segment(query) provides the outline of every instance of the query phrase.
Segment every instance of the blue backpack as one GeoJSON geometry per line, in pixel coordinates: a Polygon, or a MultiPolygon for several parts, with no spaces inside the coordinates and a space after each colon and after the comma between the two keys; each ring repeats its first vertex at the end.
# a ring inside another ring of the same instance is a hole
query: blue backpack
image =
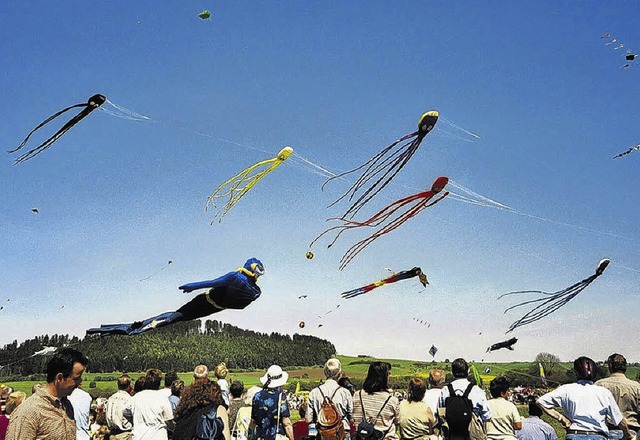
{"type": "Polygon", "coordinates": [[[214,440],[223,437],[224,424],[221,418],[217,414],[217,405],[214,405],[208,412],[200,415],[196,428],[195,439],[200,440],[214,440]]]}

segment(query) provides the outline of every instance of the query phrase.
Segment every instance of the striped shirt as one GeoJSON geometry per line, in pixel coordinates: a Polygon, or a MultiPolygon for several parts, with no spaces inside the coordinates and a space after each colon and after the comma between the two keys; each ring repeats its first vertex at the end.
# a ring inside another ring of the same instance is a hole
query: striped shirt
{"type": "Polygon", "coordinates": [[[385,434],[384,438],[394,440],[398,439],[396,431],[396,427],[399,423],[399,399],[392,395],[387,402],[390,393],[385,391],[379,391],[372,394],[369,394],[363,390],[359,390],[353,397],[353,417],[355,427],[363,420],[363,413],[366,414],[366,419],[374,424],[375,429],[381,431],[385,434]],[[379,417],[375,418],[384,405],[379,417]],[[364,404],[364,413],[362,406],[364,404]]]}
{"type": "Polygon", "coordinates": [[[74,418],[73,408],[67,398],[59,398],[52,396],[44,386],[36,389],[35,393],[24,401],[12,414],[6,440],[76,440],[76,424],[74,418]]]}

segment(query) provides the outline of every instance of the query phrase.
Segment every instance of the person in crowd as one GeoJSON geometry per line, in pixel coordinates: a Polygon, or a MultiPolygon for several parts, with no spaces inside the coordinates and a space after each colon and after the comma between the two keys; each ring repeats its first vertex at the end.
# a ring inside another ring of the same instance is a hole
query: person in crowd
{"type": "Polygon", "coordinates": [[[132,398],[128,391],[131,386],[131,379],[128,375],[124,374],[117,379],[118,391],[109,397],[106,403],[105,408],[106,423],[111,435],[109,440],[132,440],[132,423],[123,416],[123,410],[129,403],[132,398]]]}
{"type": "Polygon", "coordinates": [[[339,385],[338,382],[342,375],[342,367],[341,363],[338,359],[332,358],[325,363],[323,371],[326,379],[324,383],[310,391],[308,398],[308,406],[305,417],[308,424],[318,422],[318,414],[325,397],[329,397],[340,413],[342,419],[344,432],[344,438],[350,438],[350,430],[349,421],[353,412],[353,398],[348,389],[339,385]]]}
{"type": "Polygon", "coordinates": [[[457,358],[451,363],[452,374],[454,378],[450,384],[442,389],[438,405],[439,408],[445,408],[446,398],[450,396],[450,387],[458,395],[462,395],[470,385],[471,389],[469,395],[469,399],[471,400],[474,414],[479,417],[482,422],[488,421],[492,416],[491,411],[488,405],[485,392],[476,385],[472,385],[468,379],[468,363],[462,358],[457,358]]]}
{"type": "Polygon", "coordinates": [[[195,366],[193,374],[194,380],[202,380],[204,379],[209,380],[208,376],[209,372],[208,367],[203,364],[202,364],[195,366]]]}
{"type": "Polygon", "coordinates": [[[297,422],[293,423],[292,429],[293,427],[294,440],[301,440],[309,435],[309,425],[306,419],[306,415],[308,406],[306,402],[302,402],[298,407],[298,411],[300,418],[297,422]]]}
{"type": "Polygon", "coordinates": [[[145,389],[136,393],[129,402],[123,409],[123,415],[133,424],[132,435],[133,440],[145,440],[149,439],[160,440],[168,440],[168,430],[172,430],[174,426],[173,413],[168,399],[163,393],[159,391],[162,379],[162,372],[157,369],[150,369],[146,372],[145,379],[145,389]]]}
{"type": "Polygon", "coordinates": [[[428,379],[429,389],[425,393],[423,400],[429,407],[437,421],[439,401],[445,382],[446,377],[444,371],[438,368],[430,370],[428,379]]]}
{"type": "Polygon", "coordinates": [[[171,405],[172,411],[175,413],[181,397],[182,392],[184,389],[185,385],[184,381],[180,380],[174,380],[171,387],[171,395],[169,396],[169,400],[171,405]]]}
{"type": "Polygon", "coordinates": [[[255,394],[252,401],[252,406],[250,432],[255,428],[257,437],[266,440],[275,440],[276,434],[285,435],[290,440],[294,440],[292,424],[290,418],[290,412],[285,394],[280,388],[287,383],[288,375],[279,365],[271,365],[266,373],[259,379],[263,386],[262,390],[255,394]]]}
{"type": "MultiPolygon", "coordinates": [[[[612,393],[615,400],[627,423],[632,435],[638,435],[640,432],[640,422],[639,418],[640,406],[640,383],[627,378],[626,376],[627,364],[626,358],[622,354],[613,353],[607,360],[607,365],[611,374],[610,377],[598,380],[594,383],[607,389],[612,393]]],[[[615,427],[609,426],[611,434],[618,438],[622,438],[622,432],[615,427]],[[614,430],[618,432],[613,433],[614,430]]]]}
{"type": "Polygon", "coordinates": [[[171,371],[166,373],[164,379],[164,387],[159,391],[163,394],[168,398],[172,395],[172,385],[174,381],[179,380],[179,378],[176,372],[175,371],[171,371]]]}
{"type": "Polygon", "coordinates": [[[522,420],[522,428],[518,431],[516,433],[518,440],[559,440],[553,427],[543,420],[541,418],[543,412],[536,404],[534,398],[528,405],[529,416],[522,420]]]}
{"type": "Polygon", "coordinates": [[[141,376],[136,380],[134,384],[133,393],[134,395],[142,391],[146,388],[146,383],[145,385],[146,380],[146,376],[142,375],[144,376],[141,376]]]}
{"type": "Polygon", "coordinates": [[[81,352],[72,348],[64,348],[53,355],[47,364],[46,369],[47,382],[43,387],[36,389],[36,393],[24,401],[12,415],[7,434],[7,440],[34,440],[38,439],[57,440],[66,440],[76,438],[76,425],[73,415],[73,408],[67,397],[82,383],[82,376],[89,361],[81,352]]]}
{"type": "Polygon", "coordinates": [[[6,414],[0,415],[0,440],[6,440],[6,434],[10,421],[10,416],[19,405],[23,403],[26,398],[26,393],[19,391],[14,391],[7,396],[4,408],[6,414]]]}
{"type": "Polygon", "coordinates": [[[567,431],[566,440],[595,440],[608,438],[609,430],[606,422],[607,418],[623,431],[623,439],[628,440],[632,438],[627,423],[619,409],[612,394],[608,389],[593,384],[598,372],[598,367],[592,359],[583,356],[575,359],[573,368],[577,376],[577,382],[563,385],[537,399],[537,403],[546,414],[560,422],[567,431]],[[555,406],[563,408],[563,415],[554,410],[555,406]]]}
{"type": "Polygon", "coordinates": [[[173,432],[173,440],[192,440],[195,436],[197,425],[201,416],[212,411],[223,421],[223,431],[224,440],[230,440],[230,436],[229,421],[227,411],[224,406],[224,403],[219,385],[215,382],[200,379],[195,381],[189,386],[185,388],[181,396],[180,402],[176,410],[176,421],[175,428],[173,432]]]}
{"type": "Polygon", "coordinates": [[[401,439],[426,440],[430,438],[434,433],[435,420],[434,415],[428,404],[423,401],[426,391],[426,384],[421,378],[412,378],[409,383],[407,394],[407,398],[400,402],[398,419],[399,435],[401,439]]]}
{"type": "Polygon", "coordinates": [[[377,361],[370,364],[367,375],[363,383],[362,389],[356,392],[353,397],[353,412],[352,416],[356,429],[363,420],[371,420],[374,425],[374,429],[379,430],[380,438],[397,440],[396,427],[398,423],[399,409],[399,400],[391,394],[389,387],[388,378],[390,374],[390,365],[386,362],[377,361]]]}
{"type": "Polygon", "coordinates": [[[228,409],[230,400],[229,395],[229,385],[226,379],[228,372],[226,365],[227,364],[223,362],[219,364],[214,368],[214,373],[217,379],[218,384],[220,387],[225,405],[228,409]]]}
{"type": "Polygon", "coordinates": [[[73,407],[74,413],[74,417],[76,424],[76,440],[90,440],[90,418],[92,399],[91,395],[79,386],[71,393],[68,399],[73,407]]]}
{"type": "Polygon", "coordinates": [[[522,428],[521,418],[515,405],[508,400],[510,392],[510,383],[506,377],[497,377],[490,382],[490,391],[492,398],[488,401],[488,405],[491,412],[492,416],[486,423],[486,432],[488,440],[517,440],[516,435],[516,431],[522,428]]]}
{"type": "Polygon", "coordinates": [[[244,383],[240,381],[233,381],[230,387],[230,399],[228,411],[229,425],[233,432],[235,424],[238,410],[245,405],[243,397],[244,389],[244,383]]]}

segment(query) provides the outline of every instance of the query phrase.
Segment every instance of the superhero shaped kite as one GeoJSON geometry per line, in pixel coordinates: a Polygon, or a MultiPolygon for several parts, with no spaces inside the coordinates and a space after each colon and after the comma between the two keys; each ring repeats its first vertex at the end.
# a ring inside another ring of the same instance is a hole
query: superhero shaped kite
{"type": "Polygon", "coordinates": [[[340,295],[344,298],[349,299],[364,294],[378,287],[398,281],[412,278],[417,276],[424,287],[429,283],[426,276],[419,267],[415,267],[410,270],[402,271],[394,274],[388,277],[365,286],[345,292],[340,295]]]}
{"type": "Polygon", "coordinates": [[[136,335],[151,329],[166,326],[177,322],[198,319],[226,309],[236,309],[240,310],[245,308],[260,296],[261,290],[256,283],[259,276],[263,275],[265,271],[263,264],[255,258],[250,258],[244,265],[235,272],[230,272],[216,279],[186,284],[178,288],[187,293],[195,290],[208,288],[209,290],[196,296],[176,311],[168,312],[140,321],[129,324],[121,324],[103,325],[99,328],[94,328],[87,330],[87,334],[99,334],[104,336],[113,334],[136,335]]]}
{"type": "Polygon", "coordinates": [[[347,196],[352,204],[342,217],[349,219],[353,218],[362,207],[385,187],[406,164],[417,150],[425,137],[434,127],[440,114],[436,111],[429,111],[422,115],[419,122],[417,131],[406,135],[395,141],[366,162],[354,169],[329,178],[322,187],[332,180],[341,178],[364,168],[365,170],[351,187],[341,196],[329,206],[333,206],[347,196]],[[369,183],[376,178],[372,184],[369,183]]]}
{"type": "Polygon", "coordinates": [[[224,206],[217,210],[215,215],[211,222],[212,225],[217,218],[220,223],[223,218],[234,205],[256,184],[269,173],[281,165],[293,153],[293,149],[288,146],[282,149],[275,158],[270,159],[259,162],[242,171],[222,184],[208,197],[205,211],[207,211],[210,205],[217,209],[215,201],[218,199],[228,199],[224,206]]]}
{"type": "Polygon", "coordinates": [[[335,226],[328,229],[323,232],[311,242],[310,247],[322,236],[336,229],[340,230],[328,247],[332,246],[343,232],[350,229],[365,227],[377,227],[387,222],[370,236],[360,241],[347,250],[340,262],[340,270],[344,269],[353,258],[367,246],[381,236],[386,234],[396,229],[409,219],[415,216],[426,208],[434,205],[447,196],[449,192],[445,192],[440,197],[433,200],[435,196],[441,192],[449,181],[448,177],[438,177],[432,185],[431,189],[409,196],[397,200],[381,210],[368,219],[362,222],[355,221],[344,218],[334,218],[329,220],[341,220],[344,224],[335,226]],[[398,211],[405,207],[406,205],[410,206],[407,208],[390,221],[385,222],[390,218],[398,211]]]}
{"type": "Polygon", "coordinates": [[[66,123],[53,135],[41,144],[18,157],[15,161],[14,165],[24,162],[47,149],[70,129],[96,109],[106,102],[106,97],[100,94],[95,94],[85,103],[76,104],[59,111],[45,120],[33,129],[26,137],[18,147],[7,152],[13,153],[18,151],[24,147],[33,133],[62,114],[74,108],[83,107],[82,111],[66,123]]]}
{"type": "Polygon", "coordinates": [[[580,293],[596,279],[601,276],[606,268],[610,264],[610,259],[602,259],[598,264],[595,274],[565,289],[555,292],[533,291],[519,291],[511,292],[501,295],[498,299],[508,295],[524,293],[536,293],[546,295],[540,298],[523,302],[507,308],[504,313],[514,308],[529,304],[540,303],[521,318],[513,323],[511,325],[506,333],[509,333],[517,328],[544,318],[566,304],[580,293]]]}
{"type": "Polygon", "coordinates": [[[486,353],[504,348],[506,348],[513,351],[514,350],[513,346],[518,340],[518,339],[514,337],[506,341],[499,342],[492,345],[487,349],[486,353]]]}

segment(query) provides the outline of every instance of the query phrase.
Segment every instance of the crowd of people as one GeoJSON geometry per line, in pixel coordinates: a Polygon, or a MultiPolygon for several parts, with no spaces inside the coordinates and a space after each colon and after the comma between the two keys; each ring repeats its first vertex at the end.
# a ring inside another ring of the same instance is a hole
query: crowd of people
{"type": "Polygon", "coordinates": [[[228,371],[224,362],[214,367],[211,375],[206,365],[197,365],[193,371],[193,381],[188,386],[173,371],[165,374],[154,367],[136,380],[125,374],[117,379],[117,391],[107,399],[94,400],[81,386],[88,359],[74,348],[65,348],[56,353],[46,365],[47,383],[33,389],[31,397],[20,391],[9,393],[0,420],[0,440],[169,440],[191,440],[208,434],[217,440],[339,440],[355,438],[361,440],[557,440],[556,430],[542,419],[543,414],[557,420],[566,430],[566,440],[639,440],[640,383],[626,378],[626,359],[620,354],[612,354],[607,362],[611,375],[595,382],[599,367],[591,358],[581,357],[573,362],[577,381],[537,396],[529,396],[528,417],[522,418],[512,400],[510,382],[504,377],[496,377],[489,385],[490,399],[482,389],[468,380],[468,363],[460,357],[451,363],[453,381],[445,383],[445,371],[432,369],[426,381],[417,377],[411,378],[404,392],[390,390],[389,383],[391,364],[379,361],[371,363],[361,389],[357,390],[345,375],[338,359],[329,359],[324,366],[325,380],[309,392],[306,399],[283,390],[289,376],[279,365],[272,365],[260,379],[261,386],[246,387],[240,381],[227,382],[228,371]],[[301,419],[292,424],[291,412],[296,407],[301,419]]]}

